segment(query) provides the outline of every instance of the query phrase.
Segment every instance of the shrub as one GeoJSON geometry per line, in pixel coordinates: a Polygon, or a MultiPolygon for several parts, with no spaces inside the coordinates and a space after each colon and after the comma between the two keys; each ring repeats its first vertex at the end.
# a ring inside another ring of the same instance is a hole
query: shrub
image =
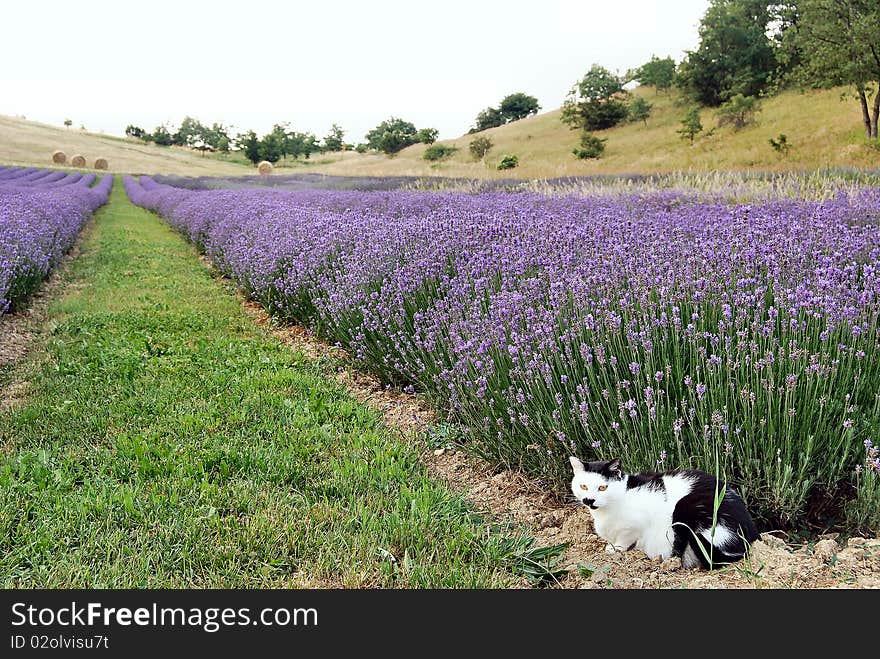
{"type": "Polygon", "coordinates": [[[498,170],[503,170],[516,168],[518,165],[518,157],[515,155],[505,155],[497,167],[498,170]]]}
{"type": "Polygon", "coordinates": [[[685,116],[681,121],[682,128],[676,132],[682,136],[682,139],[689,139],[692,144],[696,135],[703,130],[703,128],[700,117],[700,109],[697,105],[690,108],[685,116]]]}
{"type": "Polygon", "coordinates": [[[733,124],[735,132],[749,125],[754,124],[756,115],[760,110],[760,102],[756,97],[737,94],[719,108],[718,113],[719,125],[733,124]]]}
{"type": "Polygon", "coordinates": [[[492,141],[487,137],[478,137],[471,141],[469,145],[469,151],[475,160],[479,160],[485,157],[485,156],[493,146],[492,141]]]}
{"type": "Polygon", "coordinates": [[[434,128],[424,128],[419,130],[416,135],[416,141],[429,145],[433,144],[437,140],[439,133],[438,129],[434,128]]]}
{"type": "Polygon", "coordinates": [[[647,126],[647,121],[653,108],[653,104],[649,103],[643,96],[634,96],[628,107],[628,121],[632,123],[641,121],[647,126]]]}
{"type": "Polygon", "coordinates": [[[574,155],[581,159],[590,159],[599,158],[604,152],[606,139],[599,138],[589,132],[584,132],[581,138],[580,147],[573,151],[574,155]]]}
{"type": "Polygon", "coordinates": [[[786,134],[782,133],[776,138],[770,138],[769,143],[774,150],[781,156],[787,156],[790,150],[791,145],[787,138],[786,134]]]}
{"type": "Polygon", "coordinates": [[[389,156],[417,142],[417,130],[414,124],[395,117],[392,117],[381,123],[368,133],[365,138],[369,147],[383,152],[389,156]]]}
{"type": "Polygon", "coordinates": [[[358,153],[362,154],[367,152],[368,150],[368,145],[364,143],[358,143],[354,150],[358,153]]]}
{"type": "Polygon", "coordinates": [[[438,161],[450,156],[458,150],[456,147],[438,144],[434,144],[426,149],[423,155],[423,159],[431,161],[438,161]]]}

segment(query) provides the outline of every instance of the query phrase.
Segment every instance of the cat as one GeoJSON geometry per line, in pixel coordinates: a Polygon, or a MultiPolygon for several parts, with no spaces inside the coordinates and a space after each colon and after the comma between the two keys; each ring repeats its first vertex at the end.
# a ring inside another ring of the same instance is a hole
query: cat
{"type": "Polygon", "coordinates": [[[583,463],[573,455],[570,459],[574,474],[570,488],[576,499],[590,509],[596,533],[607,542],[606,552],[623,551],[637,548],[652,558],[666,559],[677,555],[685,568],[708,568],[737,561],[743,558],[750,543],[758,539],[757,529],[740,496],[728,485],[717,513],[717,524],[712,535],[713,512],[717,485],[719,493],[723,484],[710,474],[696,470],[679,470],[662,473],[649,472],[636,474],[624,474],[619,459],[583,463]],[[712,566],[705,555],[711,555],[712,566]]]}

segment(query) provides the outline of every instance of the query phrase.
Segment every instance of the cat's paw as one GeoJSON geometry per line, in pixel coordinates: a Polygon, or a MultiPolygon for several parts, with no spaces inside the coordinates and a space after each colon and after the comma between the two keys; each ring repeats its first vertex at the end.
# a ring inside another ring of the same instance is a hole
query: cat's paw
{"type": "Polygon", "coordinates": [[[614,545],[609,543],[610,544],[606,544],[605,551],[607,553],[612,554],[617,552],[618,550],[614,545]]]}

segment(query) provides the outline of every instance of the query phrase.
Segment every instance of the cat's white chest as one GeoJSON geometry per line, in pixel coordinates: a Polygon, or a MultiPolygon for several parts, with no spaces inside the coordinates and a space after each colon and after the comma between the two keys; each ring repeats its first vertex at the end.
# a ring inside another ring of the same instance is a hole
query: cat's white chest
{"type": "Polygon", "coordinates": [[[634,490],[629,492],[617,506],[590,511],[592,516],[596,533],[609,544],[609,551],[625,551],[633,548],[641,550],[651,558],[659,557],[666,559],[672,555],[674,538],[674,532],[672,528],[672,515],[676,500],[670,502],[663,491],[634,490]]]}

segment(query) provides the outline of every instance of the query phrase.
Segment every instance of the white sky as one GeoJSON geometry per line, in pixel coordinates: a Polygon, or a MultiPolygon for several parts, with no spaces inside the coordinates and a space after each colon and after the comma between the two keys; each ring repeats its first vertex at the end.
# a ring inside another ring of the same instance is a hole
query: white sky
{"type": "Polygon", "coordinates": [[[479,111],[520,90],[537,97],[544,111],[559,107],[571,86],[595,63],[621,72],[647,61],[651,55],[680,57],[698,44],[697,26],[709,0],[490,0],[389,0],[280,2],[266,0],[198,2],[155,0],[144,2],[94,0],[87,2],[43,1],[0,3],[0,112],[59,125],[68,117],[91,130],[121,135],[129,122],[150,130],[160,123],[177,124],[187,113],[208,124],[217,121],[263,134],[276,122],[289,121],[295,129],[323,136],[334,121],[346,129],[346,141],[360,142],[366,132],[388,116],[396,115],[423,127],[438,127],[441,138],[456,137],[467,131],[479,111]]]}

